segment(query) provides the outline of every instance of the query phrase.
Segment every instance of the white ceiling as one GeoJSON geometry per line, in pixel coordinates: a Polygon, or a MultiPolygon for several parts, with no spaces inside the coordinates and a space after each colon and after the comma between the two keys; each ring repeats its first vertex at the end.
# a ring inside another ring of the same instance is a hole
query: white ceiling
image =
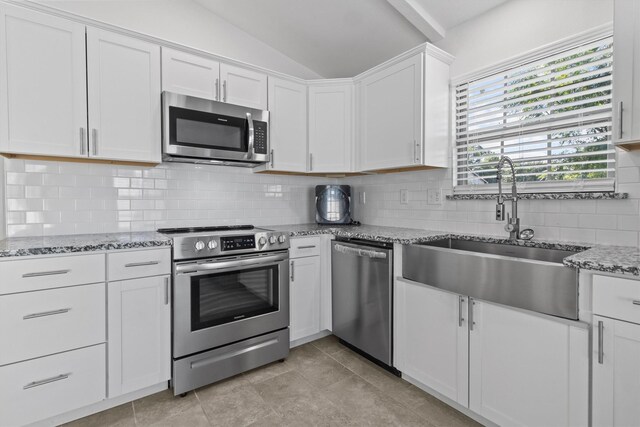
{"type": "Polygon", "coordinates": [[[418,4],[446,29],[452,28],[501,4],[508,0],[415,0],[418,4]]]}

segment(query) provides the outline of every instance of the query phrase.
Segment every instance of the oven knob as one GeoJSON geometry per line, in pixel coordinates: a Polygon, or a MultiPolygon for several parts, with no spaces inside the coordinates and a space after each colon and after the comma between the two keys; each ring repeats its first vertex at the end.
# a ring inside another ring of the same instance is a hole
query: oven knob
{"type": "Polygon", "coordinates": [[[213,250],[217,248],[218,246],[217,242],[214,240],[210,240],[207,245],[209,250],[213,250]]]}
{"type": "Polygon", "coordinates": [[[281,235],[278,237],[278,241],[281,243],[285,243],[286,241],[286,237],[285,235],[281,235]]]}
{"type": "Polygon", "coordinates": [[[202,241],[197,241],[195,244],[195,249],[196,251],[200,251],[204,249],[205,247],[205,243],[202,241]]]}
{"type": "Polygon", "coordinates": [[[277,240],[276,236],[270,236],[269,238],[269,242],[270,244],[274,244],[278,241],[277,240]]]}
{"type": "Polygon", "coordinates": [[[264,246],[267,242],[267,239],[265,237],[261,237],[260,236],[259,241],[260,246],[264,246]]]}

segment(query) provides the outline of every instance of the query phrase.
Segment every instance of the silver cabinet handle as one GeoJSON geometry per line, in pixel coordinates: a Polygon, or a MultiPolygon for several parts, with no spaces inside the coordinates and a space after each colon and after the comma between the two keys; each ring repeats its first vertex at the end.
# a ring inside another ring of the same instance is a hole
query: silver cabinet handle
{"type": "Polygon", "coordinates": [[[37,381],[32,382],[25,385],[23,388],[25,390],[36,387],[66,379],[71,375],[71,373],[67,373],[65,374],[61,374],[57,376],[37,381]]]}
{"type": "Polygon", "coordinates": [[[156,265],[160,264],[160,261],[146,261],[148,262],[129,263],[125,264],[125,267],[129,268],[130,267],[136,267],[147,266],[156,265]]]}
{"type": "Polygon", "coordinates": [[[92,129],[92,147],[93,155],[96,156],[98,152],[98,151],[97,144],[98,146],[97,137],[98,139],[97,134],[98,132],[96,128],[92,129]]]}
{"type": "Polygon", "coordinates": [[[80,129],[80,153],[81,155],[85,155],[86,154],[85,151],[86,144],[85,139],[85,130],[82,126],[80,129]]]}
{"type": "Polygon", "coordinates": [[[632,301],[633,305],[639,305],[640,307],[640,300],[634,300],[632,301]]]}
{"type": "Polygon", "coordinates": [[[309,170],[312,171],[313,169],[313,157],[312,153],[309,153],[309,170]]]}
{"type": "Polygon", "coordinates": [[[270,151],[270,165],[272,169],[274,166],[274,151],[272,148],[270,151]]]}
{"type": "Polygon", "coordinates": [[[304,246],[300,246],[296,248],[298,249],[309,249],[314,248],[317,246],[315,245],[308,245],[304,246]]]}
{"type": "Polygon", "coordinates": [[[218,101],[220,100],[220,98],[219,91],[220,93],[219,86],[219,80],[220,79],[216,78],[215,83],[215,100],[218,101]]]}
{"type": "Polygon", "coordinates": [[[254,152],[255,131],[251,113],[247,112],[246,114],[248,126],[248,148],[247,159],[252,159],[254,152]]]}
{"type": "Polygon", "coordinates": [[[165,277],[164,279],[165,289],[164,287],[165,295],[164,293],[165,301],[165,305],[168,305],[169,303],[169,277],[165,277]]]}
{"type": "Polygon", "coordinates": [[[414,142],[414,153],[415,161],[416,163],[420,163],[420,145],[415,139],[414,142]]]}
{"type": "Polygon", "coordinates": [[[69,312],[72,308],[62,308],[64,309],[60,309],[43,312],[36,313],[30,314],[23,316],[23,320],[27,320],[37,318],[55,315],[62,314],[69,312]]]}
{"type": "Polygon", "coordinates": [[[45,276],[56,275],[60,275],[69,273],[71,270],[69,269],[65,269],[67,270],[60,270],[48,271],[40,272],[26,273],[21,276],[24,278],[28,278],[45,276]]]}
{"type": "Polygon", "coordinates": [[[228,81],[224,80],[223,85],[223,102],[227,102],[227,82],[228,81]]]}
{"type": "Polygon", "coordinates": [[[620,101],[618,105],[618,117],[619,125],[618,134],[618,138],[621,139],[623,138],[623,101],[620,101]]]}
{"type": "Polygon", "coordinates": [[[294,262],[292,259],[290,262],[290,279],[293,283],[294,279],[294,262]]]}
{"type": "Polygon", "coordinates": [[[475,301],[471,298],[469,298],[469,316],[468,314],[469,320],[469,328],[471,332],[472,330],[473,332],[475,323],[474,318],[474,312],[473,308],[475,305],[475,301]]]}
{"type": "Polygon", "coordinates": [[[603,321],[598,321],[598,362],[599,364],[603,364],[603,347],[604,341],[603,332],[604,326],[603,321]]]}
{"type": "Polygon", "coordinates": [[[462,327],[464,321],[463,310],[463,306],[465,299],[461,296],[459,296],[459,327],[462,327]]]}

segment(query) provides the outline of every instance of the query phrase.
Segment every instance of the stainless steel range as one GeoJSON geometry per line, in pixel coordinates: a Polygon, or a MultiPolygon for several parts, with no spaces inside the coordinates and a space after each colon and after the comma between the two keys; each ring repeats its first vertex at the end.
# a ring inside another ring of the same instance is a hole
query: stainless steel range
{"type": "Polygon", "coordinates": [[[182,394],[194,389],[286,357],[289,351],[289,237],[283,233],[247,226],[162,229],[157,231],[173,237],[174,262],[173,267],[173,369],[172,387],[175,395],[182,394]]]}

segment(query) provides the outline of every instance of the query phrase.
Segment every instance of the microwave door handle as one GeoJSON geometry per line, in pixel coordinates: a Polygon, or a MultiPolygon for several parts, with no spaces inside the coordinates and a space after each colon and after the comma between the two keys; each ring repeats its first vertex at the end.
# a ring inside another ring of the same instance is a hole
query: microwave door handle
{"type": "Polygon", "coordinates": [[[254,139],[255,135],[254,126],[251,113],[247,112],[246,114],[248,125],[249,136],[248,137],[248,148],[247,159],[252,159],[254,152],[254,139]]]}

